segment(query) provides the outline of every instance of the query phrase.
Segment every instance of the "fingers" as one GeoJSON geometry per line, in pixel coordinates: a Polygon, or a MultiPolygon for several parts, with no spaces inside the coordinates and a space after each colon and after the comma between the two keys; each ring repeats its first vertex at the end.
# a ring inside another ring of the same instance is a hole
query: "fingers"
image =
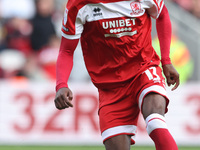
{"type": "Polygon", "coordinates": [[[70,98],[63,95],[61,95],[61,100],[60,101],[62,104],[62,106],[66,106],[68,108],[69,107],[73,107],[72,103],[71,102],[72,98],[70,96],[70,98]]]}
{"type": "Polygon", "coordinates": [[[173,86],[172,91],[176,89],[178,88],[176,87],[178,87],[180,83],[179,79],[179,75],[174,75],[172,76],[173,75],[167,77],[167,82],[168,86],[174,85],[174,88],[173,86]]]}
{"type": "MultiPolygon", "coordinates": [[[[176,78],[175,81],[175,85],[172,89],[172,91],[173,91],[178,88],[178,87],[180,83],[179,78],[176,78]]],[[[173,85],[174,85],[174,84],[173,83],[173,85]]]]}
{"type": "Polygon", "coordinates": [[[72,95],[72,94],[68,96],[62,95],[59,96],[54,100],[56,108],[60,110],[63,109],[71,107],[73,107],[73,106],[72,102],[71,102],[73,98],[72,95]]]}
{"type": "Polygon", "coordinates": [[[71,101],[73,99],[73,95],[72,92],[69,92],[68,95],[67,95],[69,100],[71,101]]]}

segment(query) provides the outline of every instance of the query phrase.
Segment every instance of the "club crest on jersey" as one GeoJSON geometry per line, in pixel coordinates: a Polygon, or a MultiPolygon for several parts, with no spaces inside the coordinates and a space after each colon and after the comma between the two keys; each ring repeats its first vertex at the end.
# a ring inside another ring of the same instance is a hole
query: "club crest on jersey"
{"type": "Polygon", "coordinates": [[[142,9],[141,4],[140,2],[131,2],[130,5],[132,10],[131,15],[140,15],[138,14],[144,13],[144,9],[142,9]]]}

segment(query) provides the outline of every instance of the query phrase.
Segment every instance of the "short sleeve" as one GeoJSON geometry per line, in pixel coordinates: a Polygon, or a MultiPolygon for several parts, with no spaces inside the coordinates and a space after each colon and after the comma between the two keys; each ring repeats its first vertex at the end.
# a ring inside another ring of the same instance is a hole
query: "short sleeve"
{"type": "Polygon", "coordinates": [[[161,12],[164,5],[164,1],[162,0],[144,0],[145,4],[148,5],[148,9],[147,10],[149,14],[152,18],[157,19],[159,16],[161,12]]]}
{"type": "MultiPolygon", "coordinates": [[[[62,36],[63,36],[68,39],[76,39],[80,38],[81,35],[83,31],[83,24],[81,20],[82,20],[80,13],[76,6],[68,4],[67,3],[65,10],[63,19],[62,24],[62,36]]],[[[70,3],[70,1],[67,2],[70,3]]]]}

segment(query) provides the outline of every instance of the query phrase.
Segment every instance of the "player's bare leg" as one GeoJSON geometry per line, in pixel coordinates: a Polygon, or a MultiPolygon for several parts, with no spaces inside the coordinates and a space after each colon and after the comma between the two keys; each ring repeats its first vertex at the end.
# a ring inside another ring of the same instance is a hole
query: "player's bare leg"
{"type": "Polygon", "coordinates": [[[150,114],[157,113],[163,116],[164,116],[165,112],[166,105],[166,101],[164,97],[156,93],[151,93],[147,95],[144,99],[142,110],[142,113],[145,120],[150,114]]]}
{"type": "Polygon", "coordinates": [[[178,148],[173,138],[169,132],[167,128],[167,127],[164,116],[165,112],[166,105],[166,101],[164,97],[158,94],[154,93],[149,93],[144,99],[143,105],[142,108],[142,112],[147,125],[147,131],[149,135],[154,142],[156,147],[156,150],[178,150],[178,148]]]}
{"type": "Polygon", "coordinates": [[[131,141],[131,137],[128,135],[117,135],[119,136],[115,136],[109,139],[104,142],[106,149],[107,150],[130,150],[131,141]]]}

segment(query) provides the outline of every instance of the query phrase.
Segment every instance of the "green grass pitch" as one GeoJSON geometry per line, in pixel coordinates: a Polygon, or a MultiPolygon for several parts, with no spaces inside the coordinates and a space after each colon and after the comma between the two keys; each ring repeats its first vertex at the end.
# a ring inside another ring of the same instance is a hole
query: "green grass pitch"
{"type": "MultiPolygon", "coordinates": [[[[102,146],[0,146],[0,150],[104,150],[106,149],[102,146]]],[[[154,147],[146,146],[133,146],[132,145],[131,150],[155,150],[155,148],[154,147]]],[[[179,149],[180,150],[200,150],[200,147],[184,147],[180,146],[179,149]]]]}

